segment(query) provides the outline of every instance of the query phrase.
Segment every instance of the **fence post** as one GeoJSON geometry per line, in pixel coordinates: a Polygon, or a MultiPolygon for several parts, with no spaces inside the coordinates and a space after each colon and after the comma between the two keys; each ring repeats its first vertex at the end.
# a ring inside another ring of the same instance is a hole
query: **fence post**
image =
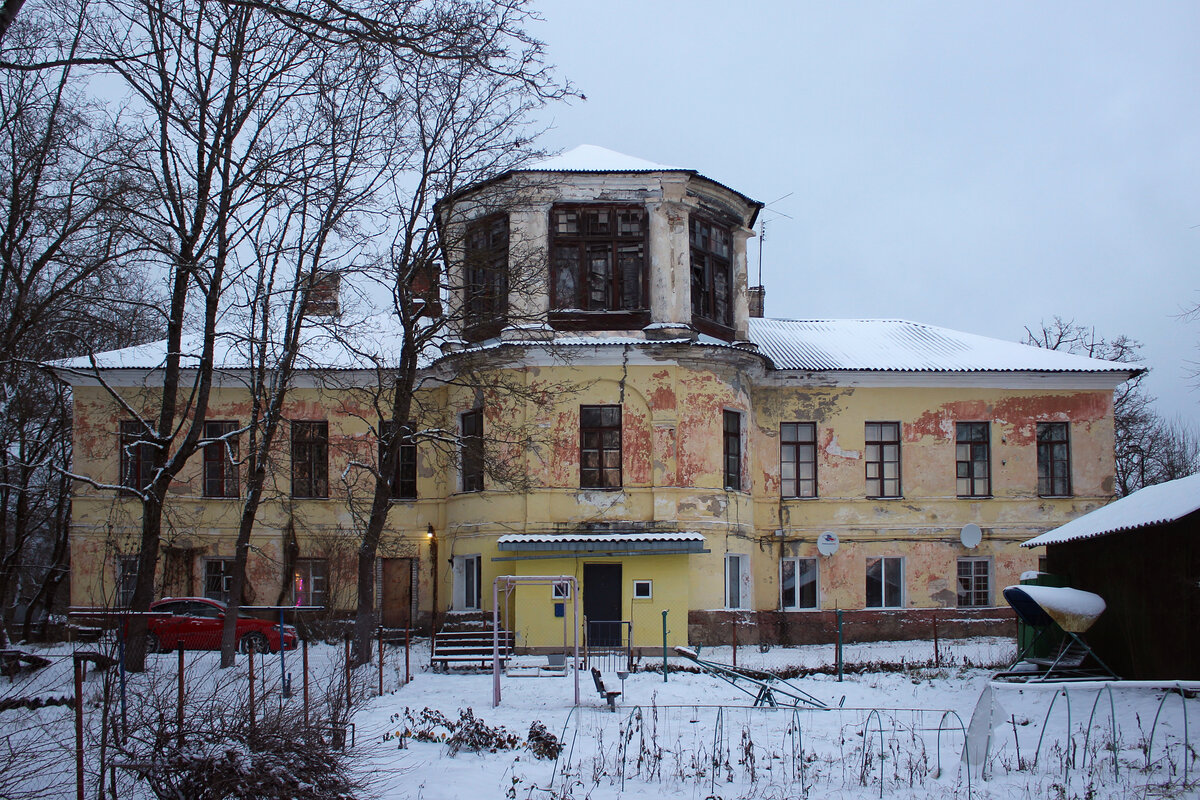
{"type": "Polygon", "coordinates": [[[126,742],[128,738],[127,703],[126,680],[126,671],[125,656],[126,652],[125,629],[128,623],[123,619],[120,629],[119,652],[120,711],[121,715],[121,741],[126,742]]]}
{"type": "Polygon", "coordinates": [[[381,625],[377,630],[379,663],[378,670],[378,688],[380,697],[384,692],[384,658],[383,635],[383,628],[381,625]]]}
{"type": "Polygon", "coordinates": [[[935,667],[940,667],[940,656],[938,630],[938,622],[936,612],[934,612],[932,619],[932,626],[934,650],[935,667]]]}
{"type": "Polygon", "coordinates": [[[83,662],[78,654],[73,654],[73,675],[75,695],[75,758],[76,780],[76,794],[77,800],[84,800],[85,795],[84,786],[83,731],[83,662]]]}
{"type": "Polygon", "coordinates": [[[249,721],[250,737],[253,741],[256,731],[255,688],[255,671],[254,660],[255,648],[252,646],[247,648],[248,660],[249,692],[248,698],[249,704],[249,721]]]}
{"type": "Polygon", "coordinates": [[[836,612],[837,626],[837,635],[836,656],[838,681],[843,682],[843,612],[839,608],[836,612]]]}
{"type": "Polygon", "coordinates": [[[304,723],[306,732],[309,726],[309,686],[308,663],[308,642],[305,638],[302,643],[303,696],[304,718],[304,723]]]}
{"type": "Polygon", "coordinates": [[[737,651],[738,647],[737,632],[737,621],[736,617],[731,617],[732,639],[732,664],[735,668],[737,665],[737,651]]]}
{"type": "Polygon", "coordinates": [[[405,630],[405,684],[411,681],[410,670],[410,629],[406,625],[405,630]]]}
{"type": "MultiPolygon", "coordinates": [[[[291,697],[290,684],[286,673],[285,664],[284,625],[284,608],[280,605],[279,612],[280,663],[281,681],[281,700],[280,704],[282,709],[283,700],[291,697]]],[[[264,660],[264,668],[266,667],[265,658],[264,660]]]]}
{"type": "Polygon", "coordinates": [[[667,623],[668,609],[663,609],[662,614],[663,664],[663,672],[664,682],[668,681],[668,664],[667,633],[668,635],[667,623]]]}
{"type": "Polygon", "coordinates": [[[347,721],[349,718],[349,713],[352,703],[351,676],[351,637],[347,634],[344,641],[345,659],[345,681],[346,693],[347,721]]]}
{"type": "Polygon", "coordinates": [[[181,750],[184,742],[184,713],[185,691],[185,680],[184,676],[185,658],[184,649],[182,644],[180,644],[177,653],[177,719],[178,741],[179,746],[181,750]]]}

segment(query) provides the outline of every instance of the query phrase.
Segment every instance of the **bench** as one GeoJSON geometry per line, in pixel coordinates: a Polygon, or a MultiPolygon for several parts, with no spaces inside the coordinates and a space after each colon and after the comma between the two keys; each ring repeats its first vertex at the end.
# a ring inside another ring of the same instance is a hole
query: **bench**
{"type": "Polygon", "coordinates": [[[597,692],[605,699],[611,711],[615,712],[615,702],[617,697],[621,696],[621,692],[607,690],[602,680],[599,669],[592,667],[591,671],[597,692]]]}
{"type": "Polygon", "coordinates": [[[12,679],[23,669],[27,667],[32,670],[41,669],[50,665],[50,660],[34,654],[19,650],[11,649],[0,650],[0,673],[12,679]]]}

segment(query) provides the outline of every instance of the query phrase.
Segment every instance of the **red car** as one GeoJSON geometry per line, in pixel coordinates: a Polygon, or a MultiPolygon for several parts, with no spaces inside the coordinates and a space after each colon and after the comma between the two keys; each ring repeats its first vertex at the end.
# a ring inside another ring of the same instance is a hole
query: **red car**
{"type": "MultiPolygon", "coordinates": [[[[152,603],[149,610],[154,614],[148,619],[147,652],[160,652],[178,649],[219,649],[227,603],[202,597],[168,597],[152,603]]],[[[236,646],[239,651],[278,652],[281,642],[286,650],[296,649],[299,640],[296,628],[284,624],[281,635],[280,625],[239,613],[236,625],[236,646]]]]}

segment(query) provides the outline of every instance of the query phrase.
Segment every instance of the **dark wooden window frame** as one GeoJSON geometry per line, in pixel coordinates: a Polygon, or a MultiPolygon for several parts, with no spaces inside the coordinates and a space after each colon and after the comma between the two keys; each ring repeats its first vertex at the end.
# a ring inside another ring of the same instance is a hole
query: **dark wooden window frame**
{"type": "Polygon", "coordinates": [[[865,608],[904,608],[904,585],[905,581],[903,557],[885,556],[868,558],[866,565],[866,581],[865,608]],[[878,597],[874,596],[873,581],[877,581],[878,597]],[[877,579],[872,573],[874,566],[879,566],[877,579]],[[894,574],[898,571],[899,575],[894,574]]]}
{"type": "Polygon", "coordinates": [[[622,414],[620,405],[585,405],[580,407],[580,487],[591,489],[621,489],[623,480],[622,461],[622,414]]]}
{"type": "Polygon", "coordinates": [[[961,608],[985,608],[991,606],[992,562],[988,557],[959,557],[956,562],[956,584],[957,606],[961,608]],[[984,567],[981,573],[979,566],[984,567]]]}
{"type": "Polygon", "coordinates": [[[787,498],[814,498],[818,497],[817,468],[816,422],[781,423],[780,434],[780,478],[781,496],[787,498]],[[803,477],[801,467],[805,465],[810,467],[810,477],[803,477]],[[785,476],[786,468],[789,464],[793,474],[791,478],[785,476]]]}
{"type": "MultiPolygon", "coordinates": [[[[239,439],[235,436],[219,441],[214,441],[205,445],[203,449],[202,492],[204,497],[215,498],[239,498],[240,483],[238,466],[235,462],[239,455],[239,439]]],[[[238,422],[214,420],[204,422],[204,439],[216,439],[229,434],[238,429],[238,422]]]]}
{"type": "Polygon", "coordinates": [[[956,491],[958,497],[988,497],[992,496],[991,485],[990,452],[990,422],[957,422],[956,427],[956,491]]]}
{"type": "MultiPolygon", "coordinates": [[[[418,496],[417,489],[417,446],[415,442],[409,441],[401,441],[398,446],[396,461],[393,465],[392,484],[392,499],[406,501],[416,500],[418,496]]],[[[383,460],[383,442],[380,441],[380,464],[383,460]]],[[[395,423],[388,423],[392,432],[396,431],[395,423]]],[[[413,427],[411,422],[406,428],[411,431],[413,427]]]]}
{"type": "Polygon", "coordinates": [[[901,446],[901,426],[899,422],[867,422],[865,428],[865,451],[864,455],[867,496],[874,499],[892,499],[902,497],[901,446]],[[888,477],[886,466],[895,465],[895,477],[888,477]],[[895,447],[894,458],[888,457],[888,447],[895,447]],[[887,431],[894,431],[894,437],[888,435],[887,431]]]}
{"type": "Polygon", "coordinates": [[[730,410],[724,410],[722,415],[723,441],[723,460],[722,467],[723,485],[726,490],[742,491],[742,412],[730,410]]]}
{"type": "Polygon", "coordinates": [[[299,605],[327,607],[329,599],[329,560],[322,558],[298,558],[292,570],[292,600],[299,605]],[[296,592],[296,581],[299,577],[301,581],[301,595],[296,592]],[[322,585],[318,588],[314,579],[314,575],[320,578],[322,585]],[[303,585],[304,579],[308,580],[309,585],[303,585]]]}
{"type": "Polygon", "coordinates": [[[204,562],[204,598],[230,603],[229,596],[233,574],[235,559],[231,558],[206,558],[204,562]],[[209,569],[220,566],[220,570],[209,569]]]}
{"type": "Polygon", "coordinates": [[[509,219],[507,213],[498,213],[472,220],[466,224],[463,252],[464,336],[473,341],[497,336],[507,322],[509,289],[508,280],[509,219]]]}
{"type": "Polygon", "coordinates": [[[728,341],[734,338],[734,302],[735,288],[733,265],[734,248],[731,226],[692,213],[689,220],[691,302],[693,326],[699,331],[728,341]],[[720,282],[723,278],[726,287],[724,300],[720,296],[720,282]],[[719,242],[713,242],[722,238],[725,242],[724,254],[719,242]]]}
{"type": "Polygon", "coordinates": [[[460,414],[460,428],[461,432],[460,451],[461,491],[466,492],[484,491],[484,461],[483,416],[482,409],[474,409],[460,414]]]}
{"type": "Polygon", "coordinates": [[[649,251],[649,217],[644,206],[628,204],[580,203],[576,204],[556,204],[550,211],[549,230],[550,260],[551,326],[563,330],[608,330],[643,328],[650,322],[648,273],[649,251]],[[589,254],[598,250],[607,250],[608,274],[597,287],[592,287],[589,254]],[[622,233],[622,214],[637,216],[639,230],[635,233],[622,233]],[[566,271],[573,272],[574,293],[571,297],[563,297],[563,278],[566,271]],[[565,231],[562,215],[577,214],[575,231],[565,231]],[[628,253],[631,248],[637,249],[636,268],[629,263],[623,263],[622,252],[628,253]],[[603,212],[609,218],[603,227],[595,216],[603,212]],[[569,271],[566,256],[574,253],[574,261],[569,271]],[[631,281],[628,272],[637,269],[631,281]],[[598,299],[595,290],[604,296],[598,299]]]}
{"type": "Polygon", "coordinates": [[[119,485],[125,488],[123,494],[133,494],[135,490],[141,490],[148,482],[148,473],[152,466],[154,457],[154,446],[147,442],[137,443],[145,436],[145,428],[141,423],[135,420],[120,421],[119,440],[119,485]]]}
{"type": "Polygon", "coordinates": [[[1068,497],[1072,496],[1069,422],[1039,422],[1036,428],[1037,445],[1038,495],[1045,497],[1068,497]]]}
{"type": "Polygon", "coordinates": [[[328,421],[291,421],[291,459],[292,463],[291,486],[291,497],[301,499],[326,499],[329,495],[328,470],[328,448],[329,442],[328,421]]]}

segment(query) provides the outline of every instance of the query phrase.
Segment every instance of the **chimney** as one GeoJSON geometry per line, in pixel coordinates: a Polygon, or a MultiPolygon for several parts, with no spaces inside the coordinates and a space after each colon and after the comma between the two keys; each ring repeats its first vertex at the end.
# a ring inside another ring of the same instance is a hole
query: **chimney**
{"type": "Polygon", "coordinates": [[[748,288],[749,316],[753,318],[761,318],[764,316],[765,304],[765,287],[761,286],[753,286],[748,288]]]}

